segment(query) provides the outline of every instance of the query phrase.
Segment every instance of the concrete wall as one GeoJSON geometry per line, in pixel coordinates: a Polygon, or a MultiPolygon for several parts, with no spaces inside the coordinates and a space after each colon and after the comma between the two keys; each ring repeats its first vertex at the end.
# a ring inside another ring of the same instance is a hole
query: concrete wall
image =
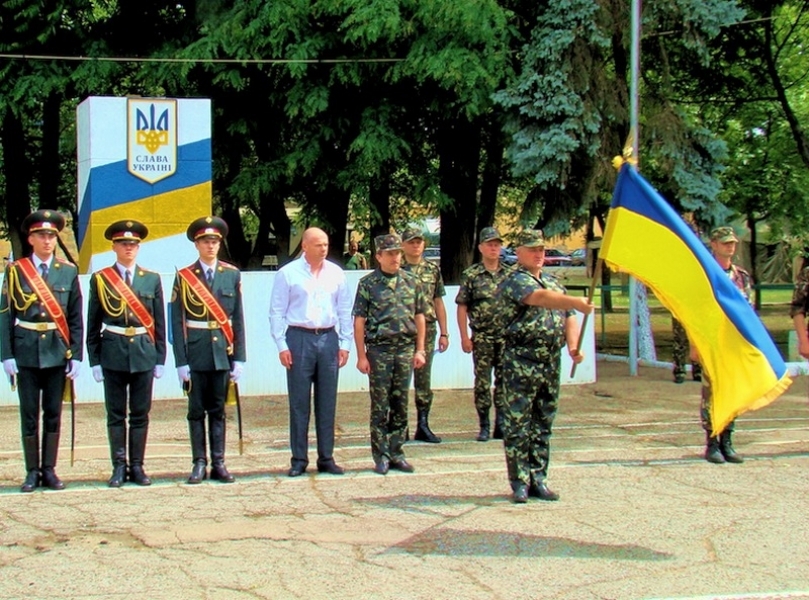
{"type": "MultiPolygon", "coordinates": [[[[286,394],[286,373],[279,363],[277,349],[270,335],[269,320],[269,299],[275,272],[243,272],[243,289],[248,358],[240,384],[240,391],[243,396],[286,394]]],[[[445,301],[448,311],[448,325],[451,338],[449,351],[435,356],[433,367],[433,389],[469,389],[473,388],[472,357],[461,351],[455,315],[455,300],[458,286],[447,286],[445,301]]],[[[586,359],[577,369],[575,380],[569,379],[570,359],[564,351],[562,358],[563,384],[588,383],[596,380],[594,329],[590,318],[584,346],[586,359]]],[[[155,382],[154,399],[181,398],[180,386],[176,374],[172,351],[169,345],[165,376],[155,382]]],[[[352,347],[349,363],[341,370],[339,384],[340,392],[368,391],[368,378],[356,369],[356,353],[352,347]]],[[[81,402],[103,402],[103,385],[94,381],[87,360],[76,383],[77,400],[81,402]]],[[[11,393],[6,381],[0,384],[0,404],[17,404],[16,394],[11,393]]],[[[162,277],[165,299],[170,299],[174,274],[166,274],[162,277]]],[[[354,290],[364,272],[346,272],[349,283],[354,290]]],[[[81,275],[80,279],[85,295],[85,313],[89,275],[81,275]]]]}

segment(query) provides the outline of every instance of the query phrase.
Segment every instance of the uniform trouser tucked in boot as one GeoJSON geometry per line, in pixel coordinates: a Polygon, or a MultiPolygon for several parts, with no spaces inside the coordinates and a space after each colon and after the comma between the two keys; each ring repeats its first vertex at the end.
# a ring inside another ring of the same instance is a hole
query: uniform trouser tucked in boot
{"type": "Polygon", "coordinates": [[[113,469],[112,474],[108,482],[109,487],[121,487],[125,481],[127,471],[126,426],[120,426],[108,427],[108,437],[110,446],[111,460],[113,469]]]}
{"type": "Polygon", "coordinates": [[[718,437],[712,437],[712,423],[711,416],[712,394],[711,383],[708,377],[704,373],[700,410],[701,424],[706,433],[706,443],[705,458],[708,462],[719,464],[727,462],[740,464],[744,460],[736,453],[732,445],[732,434],[735,429],[735,420],[730,422],[718,437]]]}
{"type": "Polygon", "coordinates": [[[42,449],[42,485],[53,490],[61,490],[65,488],[64,483],[60,480],[55,471],[59,447],[60,433],[45,433],[43,438],[42,449]]]}
{"type": "Polygon", "coordinates": [[[511,367],[504,370],[505,407],[504,412],[504,445],[509,479],[513,490],[519,483],[529,487],[533,482],[540,483],[547,477],[552,426],[557,410],[560,381],[559,365],[555,362],[543,363],[529,361],[506,350],[503,362],[511,367]]]}
{"type": "MultiPolygon", "coordinates": [[[[188,419],[191,442],[193,467],[187,483],[200,483],[207,475],[206,468],[207,464],[206,451],[205,418],[207,414],[210,424],[225,418],[224,408],[226,398],[228,378],[228,370],[204,371],[190,371],[191,387],[188,398],[188,419]]],[[[224,444],[224,435],[222,439],[224,444]]]]}
{"type": "Polygon", "coordinates": [[[477,441],[487,441],[490,436],[491,421],[489,415],[492,404],[492,396],[497,412],[501,411],[503,405],[502,372],[502,341],[486,336],[473,333],[473,359],[475,379],[474,384],[474,401],[479,420],[480,430],[477,437],[477,441]],[[492,393],[492,372],[494,372],[494,393],[492,393]]]}
{"type": "Polygon", "coordinates": [[[30,454],[33,462],[35,447],[39,448],[39,436],[42,431],[42,465],[39,464],[39,452],[37,452],[35,464],[31,462],[31,469],[26,458],[26,478],[21,490],[26,492],[31,491],[39,484],[52,489],[63,489],[64,485],[56,475],[54,470],[57,458],[62,406],[62,398],[65,382],[65,371],[64,366],[40,369],[20,366],[17,376],[21,430],[24,447],[26,438],[32,438],[30,454]],[[33,470],[46,466],[45,454],[46,446],[50,454],[47,464],[49,473],[37,471],[35,479],[33,470]],[[42,425],[40,429],[40,410],[42,425]],[[55,435],[55,439],[47,437],[55,435]]]}
{"type": "Polygon", "coordinates": [[[415,398],[415,404],[419,418],[413,439],[433,443],[440,443],[441,439],[431,431],[428,420],[433,400],[433,393],[431,387],[431,372],[436,340],[437,326],[435,321],[426,324],[425,347],[425,355],[426,363],[422,368],[415,370],[414,376],[415,398]]]}
{"type": "Polygon", "coordinates": [[[211,479],[227,483],[232,483],[235,479],[228,471],[225,465],[226,425],[225,415],[224,414],[219,418],[215,418],[209,417],[209,436],[211,459],[211,479]]]}
{"type": "Polygon", "coordinates": [[[33,492],[40,482],[39,457],[39,443],[38,436],[23,436],[23,448],[25,464],[27,475],[25,480],[21,487],[21,492],[26,493],[33,492]]]}
{"type": "Polygon", "coordinates": [[[108,483],[112,487],[120,487],[118,473],[122,464],[124,468],[124,480],[127,475],[127,446],[129,453],[129,480],[140,485],[150,485],[151,481],[143,470],[150,412],[152,401],[153,375],[152,370],[135,372],[121,371],[104,368],[104,377],[105,405],[107,415],[108,432],[111,437],[114,430],[117,434],[119,427],[123,432],[123,441],[110,437],[111,452],[113,456],[113,475],[108,483]],[[127,444],[127,416],[128,418],[129,438],[127,444]],[[120,452],[122,456],[116,458],[116,452],[120,452]]]}
{"type": "Polygon", "coordinates": [[[408,398],[409,385],[412,372],[413,346],[398,348],[383,346],[368,346],[367,355],[370,365],[369,385],[371,402],[370,413],[370,428],[372,456],[375,463],[385,460],[395,462],[404,460],[403,445],[407,422],[408,398]]]}
{"type": "Polygon", "coordinates": [[[130,428],[129,435],[129,455],[130,463],[129,480],[139,485],[146,486],[151,485],[151,480],[146,474],[143,467],[146,446],[148,434],[148,426],[144,427],[130,428]]]}

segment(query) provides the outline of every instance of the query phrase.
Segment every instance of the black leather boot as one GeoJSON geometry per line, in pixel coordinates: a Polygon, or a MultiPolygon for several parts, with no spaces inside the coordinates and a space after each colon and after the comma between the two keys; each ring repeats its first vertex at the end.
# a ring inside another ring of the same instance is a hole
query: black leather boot
{"type": "Polygon", "coordinates": [[[27,473],[26,477],[20,489],[21,492],[26,493],[32,492],[40,485],[39,455],[38,436],[28,436],[23,438],[23,446],[25,466],[27,473]]]}
{"type": "Polygon", "coordinates": [[[725,463],[725,459],[720,450],[720,439],[717,437],[712,437],[709,431],[706,434],[706,448],[704,457],[706,461],[715,464],[721,464],[725,463]]]}
{"type": "Polygon", "coordinates": [[[62,490],[66,487],[55,472],[55,468],[58,454],[60,433],[45,433],[42,446],[42,474],[41,479],[43,487],[46,487],[52,490],[62,490]]]}
{"type": "Polygon", "coordinates": [[[430,443],[441,443],[441,438],[437,436],[430,430],[428,422],[429,410],[425,409],[417,410],[417,428],[414,436],[414,440],[427,442],[430,443]]]}
{"type": "Polygon", "coordinates": [[[136,429],[130,429],[129,436],[129,455],[130,463],[129,480],[141,486],[148,486],[152,484],[151,480],[145,472],[143,466],[146,444],[148,433],[148,425],[144,427],[136,429]]]}
{"type": "Polygon", "coordinates": [[[720,436],[720,443],[719,445],[720,451],[726,462],[730,463],[739,464],[744,462],[743,458],[737,454],[732,445],[732,431],[726,429],[720,436]]]}
{"type": "Polygon", "coordinates": [[[490,436],[490,419],[488,410],[482,411],[479,410],[478,413],[480,429],[479,433],[476,439],[480,442],[485,442],[489,440],[490,436]]]}
{"type": "Polygon", "coordinates": [[[205,430],[205,420],[195,420],[189,422],[190,439],[192,448],[192,456],[193,466],[192,471],[187,481],[190,484],[198,484],[207,478],[206,465],[207,467],[205,430]]]}
{"type": "Polygon", "coordinates": [[[113,468],[112,474],[108,482],[108,486],[114,488],[118,488],[122,486],[126,479],[126,426],[113,426],[108,428],[108,437],[110,445],[111,456],[111,460],[113,468]]]}
{"type": "Polygon", "coordinates": [[[495,425],[493,434],[492,438],[500,440],[504,439],[503,427],[504,417],[502,411],[499,409],[495,409],[495,425]]]}
{"type": "Polygon", "coordinates": [[[210,479],[224,483],[231,483],[236,480],[228,471],[224,463],[226,435],[226,423],[224,415],[220,419],[209,418],[209,430],[211,457],[212,457],[210,479]]]}

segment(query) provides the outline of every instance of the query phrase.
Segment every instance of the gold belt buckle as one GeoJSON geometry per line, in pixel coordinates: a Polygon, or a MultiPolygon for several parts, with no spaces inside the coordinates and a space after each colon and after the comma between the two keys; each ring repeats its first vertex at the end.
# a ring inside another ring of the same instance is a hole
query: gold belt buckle
{"type": "Polygon", "coordinates": [[[41,332],[49,331],[48,330],[49,323],[45,322],[40,322],[36,323],[36,331],[41,332]]]}
{"type": "Polygon", "coordinates": [[[208,321],[208,328],[211,329],[218,329],[219,327],[219,323],[216,321],[208,321]]]}
{"type": "Polygon", "coordinates": [[[125,336],[131,337],[136,335],[136,330],[134,326],[129,326],[125,328],[125,333],[124,331],[125,336]]]}

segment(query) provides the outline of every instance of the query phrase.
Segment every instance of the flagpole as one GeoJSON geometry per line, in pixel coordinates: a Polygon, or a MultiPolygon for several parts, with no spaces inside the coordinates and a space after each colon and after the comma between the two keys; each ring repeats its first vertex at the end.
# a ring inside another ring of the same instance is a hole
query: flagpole
{"type": "MultiPolygon", "coordinates": [[[[630,60],[631,64],[630,85],[630,119],[631,155],[637,162],[639,151],[639,99],[638,88],[640,65],[641,0],[632,0],[631,13],[631,47],[630,60]]],[[[637,296],[637,280],[630,275],[629,282],[630,309],[629,346],[629,363],[630,375],[634,376],[638,375],[638,318],[639,310],[637,296]]]]}

